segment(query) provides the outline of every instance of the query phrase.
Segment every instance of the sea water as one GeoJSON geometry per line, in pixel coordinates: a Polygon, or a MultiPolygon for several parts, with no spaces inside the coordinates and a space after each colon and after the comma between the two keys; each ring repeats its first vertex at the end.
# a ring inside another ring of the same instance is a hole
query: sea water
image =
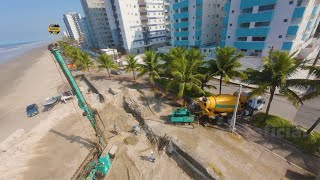
{"type": "Polygon", "coordinates": [[[2,64],[9,61],[9,60],[14,58],[36,47],[38,47],[44,44],[44,42],[42,41],[35,41],[31,42],[14,43],[8,44],[0,44],[0,64],[2,64]]]}

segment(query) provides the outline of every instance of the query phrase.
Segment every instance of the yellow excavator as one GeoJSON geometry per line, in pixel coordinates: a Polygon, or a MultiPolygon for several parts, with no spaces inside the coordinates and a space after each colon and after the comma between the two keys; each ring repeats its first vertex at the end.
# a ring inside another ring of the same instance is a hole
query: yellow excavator
{"type": "MultiPolygon", "coordinates": [[[[212,122],[214,120],[218,120],[230,121],[236,104],[238,92],[237,91],[232,94],[224,94],[209,96],[210,97],[203,96],[191,104],[190,108],[193,113],[197,114],[200,120],[212,122]]],[[[261,111],[265,103],[264,97],[258,96],[251,98],[250,97],[248,92],[244,92],[240,94],[239,104],[237,111],[237,117],[252,116],[255,111],[261,111]]]]}

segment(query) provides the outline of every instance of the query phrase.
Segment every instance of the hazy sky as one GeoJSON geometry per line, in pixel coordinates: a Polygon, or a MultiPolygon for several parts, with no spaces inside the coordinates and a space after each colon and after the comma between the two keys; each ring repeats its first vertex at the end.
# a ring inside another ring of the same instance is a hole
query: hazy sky
{"type": "Polygon", "coordinates": [[[83,15],[83,11],[81,5],[80,0],[0,0],[0,44],[42,40],[48,40],[54,38],[53,35],[50,35],[47,30],[49,24],[54,24],[58,23],[65,31],[65,27],[62,19],[62,15],[67,12],[72,11],[77,12],[83,15]]]}

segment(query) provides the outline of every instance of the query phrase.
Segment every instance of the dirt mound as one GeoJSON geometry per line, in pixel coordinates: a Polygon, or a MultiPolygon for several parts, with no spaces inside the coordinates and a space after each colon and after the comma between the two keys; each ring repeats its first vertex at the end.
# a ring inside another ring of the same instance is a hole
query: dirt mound
{"type": "Polygon", "coordinates": [[[147,99],[144,98],[137,90],[125,88],[123,91],[124,95],[124,100],[125,104],[129,109],[131,111],[135,114],[141,117],[147,117],[153,115],[153,114],[148,105],[147,99]]]}
{"type": "Polygon", "coordinates": [[[129,136],[131,137],[127,137],[124,141],[125,144],[130,145],[136,145],[138,140],[135,136],[129,136]]]}

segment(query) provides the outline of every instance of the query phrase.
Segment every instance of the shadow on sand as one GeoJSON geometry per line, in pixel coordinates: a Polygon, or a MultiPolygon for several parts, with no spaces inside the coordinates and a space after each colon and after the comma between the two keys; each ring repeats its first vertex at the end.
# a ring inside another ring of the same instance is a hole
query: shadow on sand
{"type": "Polygon", "coordinates": [[[48,132],[51,132],[59,136],[64,138],[71,143],[74,143],[75,142],[82,145],[87,148],[90,148],[94,147],[94,143],[90,140],[86,138],[84,138],[80,136],[75,136],[73,135],[69,136],[62,133],[53,129],[52,129],[48,132]]]}

